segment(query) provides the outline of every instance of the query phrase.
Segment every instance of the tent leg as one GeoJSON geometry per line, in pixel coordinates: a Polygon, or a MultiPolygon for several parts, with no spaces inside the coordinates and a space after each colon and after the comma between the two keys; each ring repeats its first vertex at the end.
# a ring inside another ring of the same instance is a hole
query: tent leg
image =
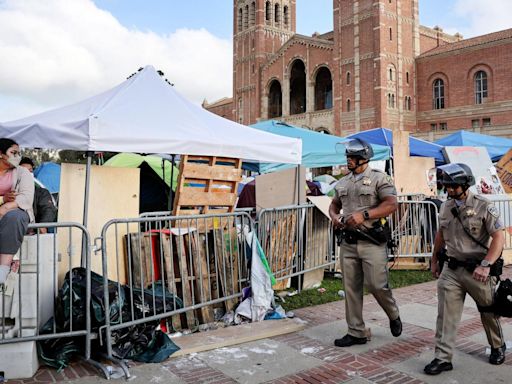
{"type": "Polygon", "coordinates": [[[174,200],[173,181],[174,175],[175,159],[175,155],[173,154],[171,154],[171,175],[170,182],[169,201],[169,212],[170,210],[172,215],[174,200]]]}
{"type": "MultiPolygon", "coordinates": [[[[87,159],[85,180],[84,205],[83,218],[83,226],[87,229],[88,221],[89,196],[90,190],[90,184],[91,168],[93,152],[91,151],[86,151],[87,159]]],[[[81,261],[81,265],[84,269],[86,267],[86,263],[87,247],[86,240],[84,235],[82,235],[82,248],[81,261]]]]}

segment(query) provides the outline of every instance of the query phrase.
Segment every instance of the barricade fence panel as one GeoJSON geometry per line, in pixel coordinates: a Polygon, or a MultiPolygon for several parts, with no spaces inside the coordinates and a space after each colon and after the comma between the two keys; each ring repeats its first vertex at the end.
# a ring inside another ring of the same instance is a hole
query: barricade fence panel
{"type": "Polygon", "coordinates": [[[264,209],[259,212],[257,220],[259,239],[277,283],[273,288],[277,290],[285,289],[290,286],[292,277],[297,276],[299,280],[298,289],[302,289],[304,275],[310,272],[332,268],[335,264],[332,254],[333,236],[329,218],[318,211],[314,205],[307,205],[291,206],[268,209],[264,209]]]}
{"type": "Polygon", "coordinates": [[[0,293],[0,344],[5,344],[29,341],[40,341],[68,337],[85,337],[85,358],[90,359],[92,332],[91,334],[90,301],[91,292],[90,271],[90,251],[91,245],[89,233],[80,223],[41,223],[30,225],[20,249],[14,257],[7,281],[0,293]],[[79,284],[83,290],[83,300],[79,301],[73,300],[73,294],[68,295],[68,300],[64,300],[58,294],[63,285],[70,287],[79,284]],[[76,267],[80,267],[83,272],[80,276],[80,282],[72,271],[76,267]],[[80,314],[78,322],[75,315],[80,314]],[[77,240],[81,246],[76,246],[77,240]]]}
{"type": "Polygon", "coordinates": [[[196,330],[200,324],[207,324],[219,319],[223,314],[233,310],[249,281],[246,234],[255,228],[247,212],[235,212],[223,214],[179,216],[148,216],[131,219],[110,220],[102,229],[102,239],[124,231],[125,236],[115,236],[116,243],[102,241],[102,251],[105,305],[107,309],[117,300],[120,310],[107,316],[105,328],[100,334],[101,339],[106,336],[108,355],[119,356],[118,343],[121,329],[145,323],[158,324],[165,330],[196,330]],[[120,277],[116,282],[107,279],[113,272],[120,277]],[[127,284],[118,283],[124,278],[127,284]],[[119,276],[125,270],[127,276],[119,276]]]}
{"type": "Polygon", "coordinates": [[[400,201],[396,212],[391,215],[388,219],[393,240],[397,246],[394,254],[389,255],[401,258],[428,258],[432,257],[434,238],[439,227],[438,210],[437,205],[431,201],[400,201]]]}

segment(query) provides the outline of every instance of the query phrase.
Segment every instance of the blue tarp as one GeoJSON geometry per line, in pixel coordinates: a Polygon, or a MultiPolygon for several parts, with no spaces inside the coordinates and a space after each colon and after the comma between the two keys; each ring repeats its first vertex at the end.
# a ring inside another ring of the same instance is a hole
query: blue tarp
{"type": "Polygon", "coordinates": [[[34,171],[34,176],[48,189],[50,193],[59,193],[60,183],[61,166],[58,164],[50,162],[44,162],[38,167],[34,171]]]}
{"type": "MultiPolygon", "coordinates": [[[[325,167],[346,164],[345,152],[343,143],[348,139],[341,137],[317,132],[289,125],[283,122],[273,120],[269,120],[252,125],[251,127],[264,131],[279,135],[302,139],[302,166],[310,168],[325,167]]],[[[289,168],[295,166],[290,164],[262,163],[258,164],[250,163],[244,163],[244,168],[262,173],[267,173],[289,168]]],[[[385,160],[390,158],[390,151],[388,147],[376,145],[374,147],[375,156],[371,160],[385,160]]]]}
{"type": "MultiPolygon", "coordinates": [[[[410,156],[427,157],[431,157],[435,159],[436,164],[445,164],[446,162],[442,152],[443,146],[410,136],[409,140],[410,152],[410,156]]],[[[392,149],[393,143],[391,130],[386,128],[375,128],[348,136],[347,138],[360,138],[372,144],[376,144],[388,146],[392,149]]]]}
{"type": "Polygon", "coordinates": [[[507,153],[512,147],[512,139],[481,134],[461,130],[436,141],[437,144],[445,146],[463,146],[486,147],[493,162],[499,161],[503,155],[507,153]]]}

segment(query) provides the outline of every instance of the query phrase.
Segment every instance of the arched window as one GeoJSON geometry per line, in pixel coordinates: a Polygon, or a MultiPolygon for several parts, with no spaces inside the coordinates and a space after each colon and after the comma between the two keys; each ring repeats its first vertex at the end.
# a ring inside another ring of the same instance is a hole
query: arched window
{"type": "Polygon", "coordinates": [[[478,71],[475,75],[475,103],[477,104],[481,104],[485,102],[488,96],[488,90],[487,73],[483,71],[478,71]]]}
{"type": "Polygon", "coordinates": [[[240,8],[238,14],[238,30],[239,32],[242,31],[243,25],[243,10],[244,9],[240,8]]]}
{"type": "Polygon", "coordinates": [[[350,72],[347,72],[346,77],[346,85],[350,85],[351,81],[351,76],[350,72]]]}
{"type": "Polygon", "coordinates": [[[389,40],[392,41],[393,39],[393,35],[392,28],[389,28],[389,40]]]}
{"type": "Polygon", "coordinates": [[[433,109],[444,109],[445,107],[445,91],[444,82],[443,80],[438,78],[434,81],[433,86],[433,109]]]}
{"type": "Polygon", "coordinates": [[[271,2],[269,1],[267,1],[265,5],[265,20],[268,22],[272,21],[271,20],[271,13],[272,11],[271,6],[271,2]]]}
{"type": "Polygon", "coordinates": [[[288,27],[289,25],[289,13],[288,6],[284,6],[283,10],[284,16],[284,23],[285,27],[288,27]]]}
{"type": "Polygon", "coordinates": [[[300,114],[306,112],[306,77],[305,66],[302,60],[295,60],[292,65],[290,76],[290,114],[300,114]]]}
{"type": "Polygon", "coordinates": [[[395,106],[395,96],[393,93],[391,96],[391,108],[393,108],[394,110],[395,106]]]}
{"type": "Polygon", "coordinates": [[[239,122],[242,123],[243,121],[243,103],[242,98],[239,98],[238,101],[238,108],[239,122]]]}
{"type": "Polygon", "coordinates": [[[412,101],[410,96],[406,96],[404,99],[404,110],[410,111],[412,107],[412,101]]]}
{"type": "Polygon", "coordinates": [[[388,93],[387,96],[387,104],[388,108],[391,108],[391,94],[388,93]]]}
{"type": "Polygon", "coordinates": [[[406,72],[406,83],[409,84],[409,72],[406,72]]]}
{"type": "Polygon", "coordinates": [[[274,19],[276,26],[279,22],[280,24],[280,8],[279,4],[275,4],[274,13],[274,19]]]}
{"type": "Polygon", "coordinates": [[[282,116],[282,90],[280,82],[277,80],[273,80],[271,84],[269,89],[268,104],[268,119],[282,116]]]}
{"type": "Polygon", "coordinates": [[[255,20],[256,14],[256,3],[253,1],[251,4],[250,21],[250,25],[253,26],[255,25],[256,19],[255,20]]]}
{"type": "Polygon", "coordinates": [[[349,99],[347,99],[346,106],[346,111],[349,112],[351,111],[351,100],[349,99]]]}
{"type": "Polygon", "coordinates": [[[246,5],[244,15],[244,29],[247,29],[249,26],[249,7],[250,6],[246,5]]]}
{"type": "Polygon", "coordinates": [[[332,77],[330,72],[328,68],[322,66],[319,70],[316,76],[315,87],[315,110],[331,109],[333,103],[332,92],[333,88],[332,81],[332,77]]]}
{"type": "Polygon", "coordinates": [[[391,68],[389,68],[389,72],[388,79],[391,81],[393,81],[393,69],[391,68]]]}

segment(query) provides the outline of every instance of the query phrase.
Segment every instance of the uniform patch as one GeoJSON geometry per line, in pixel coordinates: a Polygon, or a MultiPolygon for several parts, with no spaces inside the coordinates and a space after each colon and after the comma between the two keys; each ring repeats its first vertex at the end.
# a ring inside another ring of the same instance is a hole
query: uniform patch
{"type": "Polygon", "coordinates": [[[471,209],[467,209],[466,211],[466,215],[469,217],[471,217],[475,215],[476,214],[475,210],[470,208],[471,209]]]}
{"type": "Polygon", "coordinates": [[[363,180],[363,185],[368,186],[372,184],[372,182],[370,178],[366,177],[363,180]]]}
{"type": "Polygon", "coordinates": [[[489,205],[487,209],[488,213],[494,217],[497,218],[499,217],[499,212],[495,206],[493,205],[489,205]]]}
{"type": "Polygon", "coordinates": [[[387,174],[386,179],[388,182],[388,183],[393,184],[393,180],[391,176],[389,174],[388,176],[387,174]]]}

